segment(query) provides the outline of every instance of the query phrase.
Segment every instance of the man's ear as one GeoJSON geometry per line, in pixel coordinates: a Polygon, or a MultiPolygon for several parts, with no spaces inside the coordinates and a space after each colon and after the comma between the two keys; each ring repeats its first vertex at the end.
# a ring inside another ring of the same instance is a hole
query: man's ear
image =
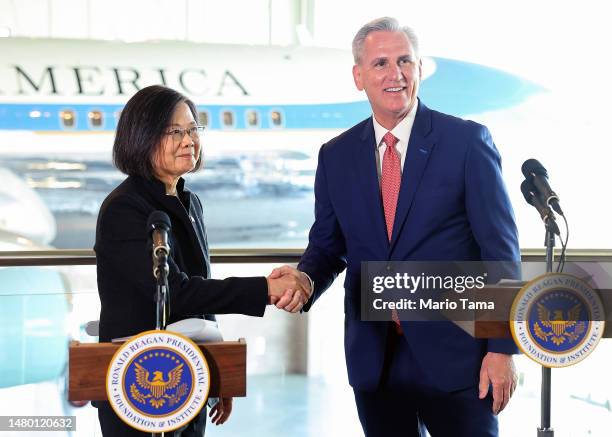
{"type": "Polygon", "coordinates": [[[363,91],[364,87],[362,82],[361,73],[359,65],[355,64],[353,67],[352,71],[354,80],[356,86],[359,91],[363,91]]]}
{"type": "Polygon", "coordinates": [[[423,80],[422,79],[422,60],[423,59],[419,58],[418,71],[419,69],[419,81],[423,80]]]}

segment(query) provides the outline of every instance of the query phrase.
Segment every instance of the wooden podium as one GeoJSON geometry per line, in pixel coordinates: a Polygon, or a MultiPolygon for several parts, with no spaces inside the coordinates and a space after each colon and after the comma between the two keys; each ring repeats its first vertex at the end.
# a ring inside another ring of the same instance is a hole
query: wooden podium
{"type": "MultiPolygon", "coordinates": [[[[107,400],[106,387],[106,379],[107,369],[114,354],[120,346],[120,343],[81,343],[77,341],[71,341],[69,348],[69,378],[68,397],[69,401],[107,400]]],[[[210,370],[210,397],[218,397],[222,395],[228,397],[246,397],[246,342],[243,338],[235,342],[229,341],[214,343],[198,344],[206,359],[210,370]]]]}
{"type": "MultiPolygon", "coordinates": [[[[475,310],[471,321],[453,321],[455,324],[474,337],[482,339],[489,338],[511,338],[509,321],[491,321],[490,317],[487,317],[487,311],[475,310]]],[[[520,289],[520,287],[506,287],[488,286],[476,294],[484,300],[486,296],[499,296],[495,300],[497,305],[510,309],[514,298],[520,289]],[[504,292],[495,295],[496,289],[503,289],[504,292]]],[[[605,320],[612,320],[612,290],[597,290],[604,306],[606,315],[605,320]]],[[[606,338],[612,338],[612,323],[607,323],[605,327],[603,336],[606,338]]]]}

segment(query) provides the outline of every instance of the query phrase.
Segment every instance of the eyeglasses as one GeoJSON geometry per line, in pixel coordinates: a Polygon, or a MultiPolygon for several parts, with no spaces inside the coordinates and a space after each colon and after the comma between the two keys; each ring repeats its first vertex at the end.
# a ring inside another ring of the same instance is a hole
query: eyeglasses
{"type": "Polygon", "coordinates": [[[203,126],[193,126],[187,129],[179,128],[174,128],[167,132],[166,131],[166,135],[170,135],[175,143],[180,143],[183,139],[186,133],[194,141],[198,142],[200,138],[200,134],[204,131],[205,127],[203,126]]]}

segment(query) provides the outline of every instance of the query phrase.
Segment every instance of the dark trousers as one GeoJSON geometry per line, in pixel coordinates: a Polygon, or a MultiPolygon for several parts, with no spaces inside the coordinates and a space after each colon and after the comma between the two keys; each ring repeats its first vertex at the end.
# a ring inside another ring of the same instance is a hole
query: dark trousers
{"type": "Polygon", "coordinates": [[[438,389],[427,379],[412,355],[408,344],[403,336],[398,335],[391,325],[389,330],[384,369],[379,388],[374,392],[354,390],[358,414],[366,437],[425,437],[425,427],[432,437],[498,437],[497,419],[492,412],[492,397],[490,393],[484,400],[478,399],[478,386],[452,392],[444,392],[438,389]]]}
{"type": "MultiPolygon", "coordinates": [[[[134,429],[123,422],[115,413],[109,402],[95,402],[98,409],[98,415],[103,436],[106,437],[136,437],[151,436],[151,433],[147,433],[134,429]]],[[[174,431],[166,432],[165,437],[204,437],[206,424],[206,408],[203,408],[197,417],[185,426],[174,431]]]]}

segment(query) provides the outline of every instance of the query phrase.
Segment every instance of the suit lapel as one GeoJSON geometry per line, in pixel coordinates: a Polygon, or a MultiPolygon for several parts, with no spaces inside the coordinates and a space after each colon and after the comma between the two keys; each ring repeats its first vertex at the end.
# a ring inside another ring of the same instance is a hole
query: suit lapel
{"type": "Polygon", "coordinates": [[[362,192],[365,198],[367,208],[370,214],[372,220],[370,230],[374,233],[374,237],[386,246],[388,245],[388,239],[387,237],[378,176],[375,151],[376,143],[372,119],[371,116],[366,122],[360,136],[360,141],[356,151],[353,155],[356,164],[357,174],[357,178],[360,182],[362,186],[362,192]]]}
{"type": "Polygon", "coordinates": [[[416,192],[423,175],[434,146],[432,138],[428,139],[432,129],[431,122],[431,111],[419,101],[419,105],[411,133],[402,175],[400,190],[394,223],[391,243],[389,249],[389,254],[393,250],[412,204],[416,192]]]}
{"type": "MultiPolygon", "coordinates": [[[[172,222],[173,232],[179,225],[187,231],[191,245],[199,259],[196,262],[200,265],[205,265],[208,273],[210,271],[208,259],[206,249],[199,244],[196,244],[199,240],[190,217],[191,211],[189,211],[183,206],[177,197],[166,195],[163,183],[156,181],[147,181],[140,178],[136,178],[140,187],[150,193],[152,203],[161,206],[161,209],[168,213],[172,222]]],[[[180,181],[180,188],[182,191],[184,181],[180,181]]],[[[194,206],[190,205],[190,210],[194,206]]]]}

